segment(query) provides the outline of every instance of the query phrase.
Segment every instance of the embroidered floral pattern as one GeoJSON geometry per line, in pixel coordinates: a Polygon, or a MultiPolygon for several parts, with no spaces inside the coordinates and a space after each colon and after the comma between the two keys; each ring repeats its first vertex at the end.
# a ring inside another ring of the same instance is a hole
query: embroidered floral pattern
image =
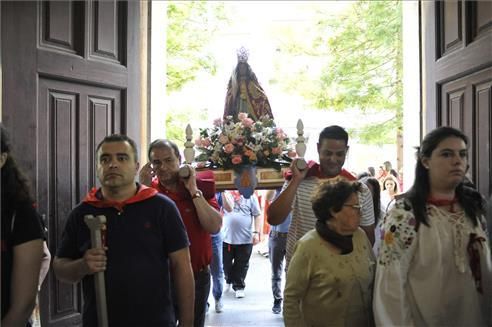
{"type": "Polygon", "coordinates": [[[404,251],[410,248],[416,237],[416,230],[415,232],[416,221],[413,214],[405,204],[401,200],[396,202],[394,208],[385,216],[381,232],[382,238],[382,242],[378,260],[380,265],[388,265],[391,263],[400,259],[404,251]]]}

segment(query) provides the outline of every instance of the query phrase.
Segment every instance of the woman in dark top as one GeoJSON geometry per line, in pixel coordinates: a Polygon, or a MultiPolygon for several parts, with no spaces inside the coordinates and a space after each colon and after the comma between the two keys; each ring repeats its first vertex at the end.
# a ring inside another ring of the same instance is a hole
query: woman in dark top
{"type": "Polygon", "coordinates": [[[5,128],[0,123],[1,135],[0,161],[1,177],[1,264],[1,326],[22,326],[26,325],[34,307],[38,287],[39,277],[43,253],[43,231],[40,218],[33,206],[34,201],[29,191],[27,180],[21,172],[11,154],[11,147],[8,141],[5,128]]]}

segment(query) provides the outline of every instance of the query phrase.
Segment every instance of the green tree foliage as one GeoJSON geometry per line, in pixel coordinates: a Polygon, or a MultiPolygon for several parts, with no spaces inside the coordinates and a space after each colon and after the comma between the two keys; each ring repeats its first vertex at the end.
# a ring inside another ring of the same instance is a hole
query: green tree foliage
{"type": "Polygon", "coordinates": [[[165,122],[166,126],[166,138],[176,143],[180,149],[184,148],[184,143],[186,140],[186,135],[185,130],[188,123],[191,123],[192,128],[196,128],[193,130],[194,140],[199,134],[198,124],[194,124],[194,121],[204,121],[208,119],[208,111],[209,110],[205,109],[198,111],[191,108],[186,108],[178,112],[174,111],[167,113],[165,122]],[[190,121],[190,117],[193,117],[193,121],[190,121]]]}
{"type": "Polygon", "coordinates": [[[311,31],[300,34],[286,33],[288,37],[279,51],[302,60],[302,64],[291,66],[295,71],[281,77],[282,84],[288,92],[296,91],[301,93],[314,107],[326,110],[342,111],[355,108],[366,114],[373,112],[387,112],[390,118],[354,131],[359,141],[372,144],[395,143],[397,132],[401,131],[402,121],[402,5],[400,1],[357,1],[340,15],[331,17],[327,9],[320,5],[315,16],[315,24],[311,24],[311,31]],[[314,73],[318,75],[318,79],[307,78],[314,73]]]}
{"type": "Polygon", "coordinates": [[[206,71],[212,75],[216,73],[216,62],[214,58],[207,49],[210,41],[213,35],[218,29],[222,25],[227,22],[225,15],[223,4],[219,2],[197,1],[169,1],[167,5],[167,42],[166,46],[167,78],[166,85],[168,94],[179,90],[188,82],[194,80],[197,74],[202,71],[206,71]]]}

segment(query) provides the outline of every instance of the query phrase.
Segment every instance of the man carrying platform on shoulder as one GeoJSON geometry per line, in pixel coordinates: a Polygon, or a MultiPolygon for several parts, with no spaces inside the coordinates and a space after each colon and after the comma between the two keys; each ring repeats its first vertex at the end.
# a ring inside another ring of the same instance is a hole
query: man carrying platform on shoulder
{"type": "MultiPolygon", "coordinates": [[[[335,183],[342,180],[355,181],[355,177],[343,168],[348,150],[348,134],[341,126],[333,125],[323,129],[319,136],[317,147],[319,158],[319,163],[309,162],[307,169],[300,171],[295,163],[300,159],[295,159],[290,166],[290,171],[286,175],[286,180],[280,194],[270,205],[267,215],[269,225],[279,225],[292,213],[292,219],[287,237],[286,260],[288,265],[293,254],[295,243],[305,234],[315,226],[316,218],[311,205],[311,197],[319,184],[325,181],[335,183]]],[[[358,194],[361,213],[360,227],[365,231],[371,243],[374,244],[374,214],[371,194],[367,186],[362,185],[362,189],[358,194]]]]}
{"type": "MultiPolygon", "coordinates": [[[[149,145],[148,153],[149,163],[143,166],[140,172],[140,182],[153,188],[165,195],[175,202],[182,217],[191,243],[190,248],[191,261],[195,283],[195,317],[194,326],[204,326],[208,297],[211,285],[211,277],[210,266],[212,254],[211,234],[216,233],[220,230],[222,223],[222,218],[215,194],[215,184],[212,172],[208,171],[197,176],[194,168],[188,165],[189,175],[186,179],[179,176],[181,156],[177,145],[169,140],[157,139],[149,145]]],[[[179,307],[175,309],[180,311],[179,307]]]]}

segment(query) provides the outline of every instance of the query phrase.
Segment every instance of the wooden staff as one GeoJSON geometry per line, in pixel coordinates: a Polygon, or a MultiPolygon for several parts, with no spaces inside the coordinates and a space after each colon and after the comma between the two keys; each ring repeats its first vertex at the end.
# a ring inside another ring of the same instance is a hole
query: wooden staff
{"type": "MultiPolygon", "coordinates": [[[[108,317],[107,313],[105,281],[104,271],[94,273],[94,278],[96,299],[98,322],[98,327],[108,327],[108,317]]],[[[103,248],[103,238],[101,230],[105,228],[106,218],[103,214],[95,217],[92,215],[85,215],[84,220],[90,230],[91,234],[91,244],[92,248],[103,248]]]]}

